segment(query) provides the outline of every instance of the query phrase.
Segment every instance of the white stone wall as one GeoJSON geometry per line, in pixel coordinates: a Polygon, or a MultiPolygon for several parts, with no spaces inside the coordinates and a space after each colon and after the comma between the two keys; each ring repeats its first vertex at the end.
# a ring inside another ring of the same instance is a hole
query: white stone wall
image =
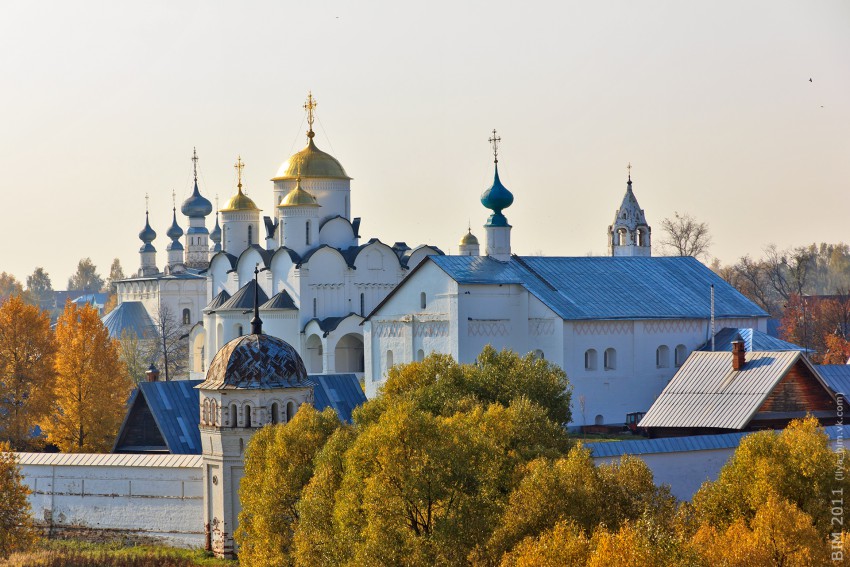
{"type": "Polygon", "coordinates": [[[40,524],[57,530],[78,529],[108,530],[156,538],[171,545],[186,547],[200,547],[204,546],[202,459],[200,455],[130,455],[17,453],[17,457],[25,482],[33,492],[29,498],[35,518],[40,524]]]}

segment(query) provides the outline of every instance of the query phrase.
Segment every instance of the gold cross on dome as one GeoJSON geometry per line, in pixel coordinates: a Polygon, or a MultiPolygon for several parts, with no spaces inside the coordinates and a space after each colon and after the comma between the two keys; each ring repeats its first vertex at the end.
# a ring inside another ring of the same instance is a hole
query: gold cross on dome
{"type": "Polygon", "coordinates": [[[494,163],[498,163],[498,143],[502,140],[498,135],[497,137],[497,132],[494,128],[492,131],[492,136],[487,140],[492,144],[493,148],[494,159],[494,163]]]}
{"type": "Polygon", "coordinates": [[[238,186],[241,190],[242,184],[242,171],[245,165],[242,161],[239,155],[237,161],[234,166],[237,171],[238,186]]]}
{"type": "Polygon", "coordinates": [[[197,154],[196,149],[197,148],[193,147],[193,157],[190,159],[193,161],[194,177],[195,181],[197,181],[198,174],[197,171],[198,158],[197,154]]]}
{"type": "Polygon", "coordinates": [[[318,104],[313,97],[311,91],[308,91],[308,95],[307,100],[303,106],[303,107],[307,112],[307,120],[308,124],[309,132],[313,132],[314,114],[314,110],[318,104]]]}

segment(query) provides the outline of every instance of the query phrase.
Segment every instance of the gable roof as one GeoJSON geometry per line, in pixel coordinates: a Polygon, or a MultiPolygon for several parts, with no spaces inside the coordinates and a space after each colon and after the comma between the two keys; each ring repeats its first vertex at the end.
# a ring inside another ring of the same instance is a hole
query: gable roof
{"type": "Polygon", "coordinates": [[[158,449],[154,447],[140,447],[132,444],[134,435],[141,434],[148,439],[161,439],[170,454],[201,454],[201,443],[199,427],[199,391],[193,388],[202,382],[198,380],[162,382],[141,382],[133,392],[128,405],[129,409],[117,436],[113,452],[145,452],[158,449]],[[151,413],[157,432],[137,432],[131,431],[134,426],[150,425],[143,415],[147,410],[151,413]]]}
{"type": "Polygon", "coordinates": [[[133,334],[139,338],[152,335],[156,333],[155,324],[149,315],[141,302],[133,301],[127,301],[122,303],[101,319],[103,324],[109,332],[110,337],[115,338],[120,338],[125,331],[133,334]]]}
{"type": "MultiPolygon", "coordinates": [[[[733,328],[725,327],[715,334],[715,351],[727,351],[731,352],[733,339],[739,334],[744,341],[745,351],[805,351],[804,347],[788,342],[751,328],[733,328]]],[[[711,339],[696,350],[705,351],[711,351],[711,339]]]]}
{"type": "Polygon", "coordinates": [[[815,368],[829,387],[833,392],[842,394],[844,396],[850,396],[850,365],[844,364],[842,365],[816,365],[815,368]]]}
{"type": "MultiPolygon", "coordinates": [[[[456,282],[463,284],[520,284],[564,320],[667,319],[707,319],[710,315],[710,285],[715,285],[715,317],[768,317],[767,313],[693,257],[512,257],[506,262],[500,262],[487,256],[448,256],[430,255],[426,260],[434,263],[456,282]]],[[[427,262],[423,261],[373,310],[370,318],[427,262]]]]}
{"type": "Polygon", "coordinates": [[[739,370],[732,369],[732,352],[711,352],[695,351],[688,358],[661,393],[640,422],[640,427],[744,429],[779,382],[798,361],[802,361],[827,392],[826,385],[807,359],[797,351],[753,352],[745,353],[745,366],[739,370]]]}

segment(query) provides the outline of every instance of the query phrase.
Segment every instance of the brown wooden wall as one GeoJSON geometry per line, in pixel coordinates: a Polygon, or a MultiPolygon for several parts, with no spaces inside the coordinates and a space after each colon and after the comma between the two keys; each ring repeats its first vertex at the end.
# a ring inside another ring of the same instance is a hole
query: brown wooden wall
{"type": "Polygon", "coordinates": [[[835,402],[825,388],[810,371],[802,361],[798,361],[782,379],[768,396],[756,415],[761,412],[834,411],[836,407],[835,402]]]}

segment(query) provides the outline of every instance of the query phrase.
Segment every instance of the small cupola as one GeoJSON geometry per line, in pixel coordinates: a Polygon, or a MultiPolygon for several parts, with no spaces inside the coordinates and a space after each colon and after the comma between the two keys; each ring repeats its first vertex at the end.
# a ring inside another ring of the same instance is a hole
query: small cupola
{"type": "Polygon", "coordinates": [[[510,207],[514,199],[513,195],[500,181],[498,169],[498,144],[501,140],[494,128],[489,140],[493,147],[494,163],[494,182],[481,196],[481,203],[487,208],[493,211],[484,226],[486,233],[486,255],[497,260],[505,262],[509,260],[511,255],[510,234],[511,226],[502,212],[506,208],[510,207]]]}

